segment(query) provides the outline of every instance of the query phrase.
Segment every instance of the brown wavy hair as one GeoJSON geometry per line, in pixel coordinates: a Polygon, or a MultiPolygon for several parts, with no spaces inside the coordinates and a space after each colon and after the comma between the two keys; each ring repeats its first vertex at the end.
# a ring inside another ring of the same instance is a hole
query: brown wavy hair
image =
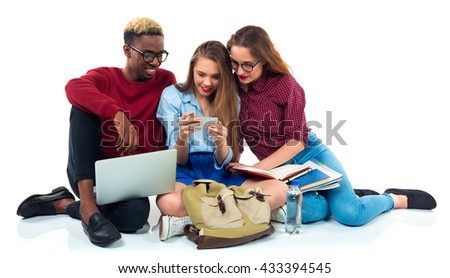
{"type": "Polygon", "coordinates": [[[267,32],[263,28],[252,25],[248,25],[235,32],[227,42],[227,48],[230,52],[232,46],[239,46],[247,48],[250,50],[251,55],[261,61],[264,65],[266,70],[276,73],[291,74],[291,69],[283,59],[278,51],[275,47],[267,32]]]}
{"type": "Polygon", "coordinates": [[[229,53],[225,46],[220,41],[208,41],[201,44],[195,51],[191,59],[186,82],[184,83],[179,83],[174,86],[181,92],[188,92],[194,88],[194,74],[193,70],[197,62],[200,57],[206,58],[215,61],[219,67],[219,83],[216,91],[211,96],[210,100],[213,104],[214,114],[228,130],[227,140],[233,152],[233,156],[232,161],[238,161],[240,156],[239,139],[238,97],[236,84],[233,75],[229,53]]]}

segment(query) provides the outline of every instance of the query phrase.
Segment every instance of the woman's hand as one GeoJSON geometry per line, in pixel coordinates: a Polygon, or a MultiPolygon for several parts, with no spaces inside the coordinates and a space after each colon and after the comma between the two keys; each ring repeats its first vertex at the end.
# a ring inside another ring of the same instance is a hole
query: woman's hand
{"type": "Polygon", "coordinates": [[[223,145],[228,146],[227,141],[228,130],[220,121],[216,124],[211,124],[208,126],[208,130],[215,143],[217,147],[219,147],[223,145]]]}
{"type": "Polygon", "coordinates": [[[186,142],[189,138],[190,134],[200,130],[200,119],[197,117],[193,117],[195,116],[194,112],[186,112],[181,116],[179,124],[179,133],[178,137],[177,144],[179,143],[186,142]]]}
{"type": "Polygon", "coordinates": [[[227,170],[234,174],[238,175],[242,173],[242,172],[234,170],[233,169],[234,166],[247,166],[247,165],[237,162],[230,162],[227,166],[227,170]]]}
{"type": "Polygon", "coordinates": [[[217,124],[211,124],[208,126],[208,130],[211,137],[213,138],[216,145],[216,150],[215,154],[216,160],[219,164],[222,164],[226,159],[230,151],[230,148],[228,147],[227,138],[228,131],[226,127],[219,121],[217,124]]]}

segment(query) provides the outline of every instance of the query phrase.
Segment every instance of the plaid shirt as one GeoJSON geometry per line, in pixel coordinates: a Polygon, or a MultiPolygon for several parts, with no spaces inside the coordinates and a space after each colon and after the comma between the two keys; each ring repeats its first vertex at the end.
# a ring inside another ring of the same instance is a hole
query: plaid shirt
{"type": "Polygon", "coordinates": [[[305,106],[305,96],[302,88],[292,75],[280,74],[276,74],[265,70],[262,75],[254,84],[250,86],[247,92],[239,88],[239,94],[241,102],[240,109],[240,130],[242,136],[258,159],[261,160],[269,156],[282,146],[289,140],[293,139],[303,142],[307,147],[308,137],[304,110],[305,106]]]}

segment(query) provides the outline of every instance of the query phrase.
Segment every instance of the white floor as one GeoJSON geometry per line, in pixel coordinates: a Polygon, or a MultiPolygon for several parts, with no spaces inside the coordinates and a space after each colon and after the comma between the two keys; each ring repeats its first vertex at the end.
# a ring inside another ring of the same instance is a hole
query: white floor
{"type": "MultiPolygon", "coordinates": [[[[264,274],[259,268],[265,263],[312,263],[316,265],[329,263],[333,275],[322,273],[310,274],[301,272],[296,275],[320,277],[360,277],[361,272],[367,277],[398,274],[404,277],[440,277],[446,268],[444,256],[450,248],[448,237],[448,205],[444,200],[442,194],[437,194],[438,208],[433,211],[405,210],[397,210],[386,213],[364,226],[354,228],[341,225],[332,219],[303,226],[302,234],[291,236],[284,233],[282,224],[274,224],[276,231],[272,236],[238,247],[212,250],[196,250],[195,245],[183,236],[171,239],[165,242],[159,241],[157,228],[152,231],[149,227],[137,234],[123,234],[123,238],[108,248],[100,248],[92,245],[84,234],[79,221],[70,218],[64,215],[39,217],[28,219],[22,219],[14,214],[18,203],[6,208],[8,213],[3,215],[2,236],[4,243],[1,252],[7,256],[2,270],[9,270],[17,276],[30,275],[37,277],[60,277],[62,272],[64,277],[79,277],[84,274],[91,278],[95,274],[105,277],[128,277],[117,270],[119,265],[148,266],[180,264],[181,266],[196,265],[215,265],[219,262],[224,266],[249,265],[254,277],[287,277],[287,274],[271,273],[264,274]]],[[[151,196],[152,208],[149,220],[150,225],[154,225],[159,217],[159,213],[151,196]]],[[[243,277],[236,274],[221,274],[213,277],[243,277]]],[[[175,277],[194,277],[191,275],[185,274],[175,277]]],[[[150,277],[150,274],[139,276],[133,277],[150,277]]]]}

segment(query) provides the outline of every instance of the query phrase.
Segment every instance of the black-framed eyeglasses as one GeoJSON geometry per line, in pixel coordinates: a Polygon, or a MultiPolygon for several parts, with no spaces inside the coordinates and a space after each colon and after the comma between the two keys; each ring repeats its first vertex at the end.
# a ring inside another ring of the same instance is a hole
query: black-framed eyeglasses
{"type": "Polygon", "coordinates": [[[236,71],[240,65],[242,69],[243,70],[249,73],[253,71],[254,67],[261,61],[258,61],[254,64],[253,65],[246,63],[240,64],[236,61],[232,59],[231,60],[231,65],[232,69],[236,71]]]}
{"type": "Polygon", "coordinates": [[[159,63],[160,63],[164,62],[167,58],[169,53],[168,52],[164,50],[158,53],[156,53],[152,51],[143,51],[133,46],[129,45],[128,45],[130,48],[137,52],[141,54],[144,62],[149,63],[153,62],[155,58],[156,57],[159,63]]]}

